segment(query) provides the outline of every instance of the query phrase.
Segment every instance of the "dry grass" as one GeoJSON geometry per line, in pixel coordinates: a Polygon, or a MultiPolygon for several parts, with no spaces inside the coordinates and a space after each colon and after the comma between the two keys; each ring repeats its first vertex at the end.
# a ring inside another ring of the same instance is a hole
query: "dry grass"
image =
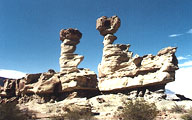
{"type": "Polygon", "coordinates": [[[192,120],[192,106],[187,112],[188,113],[183,115],[180,117],[184,120],[192,120]]]}
{"type": "Polygon", "coordinates": [[[151,120],[155,119],[157,115],[160,112],[157,109],[156,105],[153,103],[149,103],[143,99],[139,99],[141,100],[131,101],[133,100],[128,101],[130,102],[124,103],[124,106],[122,114],[120,115],[123,119],[124,120],[151,120]]]}
{"type": "Polygon", "coordinates": [[[93,117],[91,112],[83,113],[83,114],[79,111],[71,111],[66,114],[63,114],[56,117],[52,118],[52,120],[66,120],[64,119],[69,120],[95,120],[97,119],[93,117]]]}
{"type": "Polygon", "coordinates": [[[174,113],[182,113],[186,112],[185,107],[184,105],[177,105],[175,102],[175,105],[171,108],[171,112],[174,113]]]}

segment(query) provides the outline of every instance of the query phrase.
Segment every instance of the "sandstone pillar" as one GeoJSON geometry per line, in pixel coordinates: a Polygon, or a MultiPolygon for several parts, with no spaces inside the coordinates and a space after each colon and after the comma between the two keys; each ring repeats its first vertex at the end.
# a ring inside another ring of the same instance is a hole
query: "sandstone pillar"
{"type": "Polygon", "coordinates": [[[83,59],[84,57],[77,54],[74,54],[74,53],[76,49],[76,45],[80,43],[80,40],[82,36],[82,34],[79,30],[71,28],[67,29],[62,29],[60,32],[60,40],[62,41],[61,46],[61,54],[59,62],[60,64],[60,72],[67,71],[71,71],[72,69],[72,71],[77,69],[77,67],[83,59]]]}
{"type": "Polygon", "coordinates": [[[138,94],[141,88],[145,88],[152,89],[156,89],[156,86],[165,86],[166,84],[175,80],[175,72],[178,68],[178,63],[175,54],[177,48],[173,47],[168,47],[163,49],[155,56],[151,54],[145,55],[141,57],[137,55],[132,57],[133,52],[129,51],[130,44],[112,44],[118,38],[113,35],[117,31],[120,26],[120,20],[117,16],[113,16],[109,18],[104,16],[97,19],[96,28],[104,38],[103,44],[104,44],[102,60],[98,67],[99,78],[98,87],[100,91],[110,91],[134,89],[138,89],[138,94]]]}
{"type": "Polygon", "coordinates": [[[109,18],[105,17],[107,16],[103,16],[99,18],[98,18],[96,22],[96,28],[104,38],[103,43],[104,44],[102,60],[100,64],[99,63],[98,68],[99,78],[104,77],[108,74],[112,73],[122,67],[121,64],[122,62],[126,62],[128,61],[131,56],[132,58],[132,52],[130,52],[128,51],[130,46],[129,44],[127,45],[119,44],[115,44],[114,46],[113,42],[118,38],[114,35],[120,26],[120,20],[117,16],[113,16],[109,18]]]}

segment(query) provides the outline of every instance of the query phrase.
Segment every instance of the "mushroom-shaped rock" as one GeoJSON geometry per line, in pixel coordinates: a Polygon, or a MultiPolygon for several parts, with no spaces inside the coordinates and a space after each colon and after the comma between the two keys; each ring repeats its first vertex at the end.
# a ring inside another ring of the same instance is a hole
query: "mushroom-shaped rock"
{"type": "Polygon", "coordinates": [[[96,22],[96,28],[100,33],[100,34],[104,36],[108,34],[112,34],[116,33],[116,32],[120,26],[120,20],[117,16],[113,16],[109,18],[105,17],[107,16],[103,16],[99,18],[98,18],[96,22]]]}
{"type": "Polygon", "coordinates": [[[77,69],[77,67],[83,59],[85,57],[81,56],[80,56],[76,54],[72,54],[74,53],[76,49],[76,45],[79,43],[82,36],[82,34],[79,30],[71,28],[67,29],[62,29],[60,32],[60,40],[62,41],[61,45],[61,49],[60,64],[60,69],[61,67],[60,71],[71,70],[77,69]]]}
{"type": "Polygon", "coordinates": [[[82,34],[79,30],[71,28],[67,29],[62,29],[60,32],[60,40],[63,42],[65,42],[65,44],[71,44],[75,45],[78,44],[80,39],[81,39],[82,35],[82,34]]]}

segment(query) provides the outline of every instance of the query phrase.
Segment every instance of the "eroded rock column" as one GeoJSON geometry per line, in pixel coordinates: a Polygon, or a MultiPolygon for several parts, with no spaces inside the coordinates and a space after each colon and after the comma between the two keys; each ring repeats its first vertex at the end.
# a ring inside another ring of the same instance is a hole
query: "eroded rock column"
{"type": "MultiPolygon", "coordinates": [[[[133,89],[137,89],[137,96],[141,89],[141,91],[148,89],[152,91],[160,89],[164,90],[166,84],[175,80],[175,72],[178,68],[178,62],[175,54],[177,47],[168,47],[163,49],[159,51],[157,55],[147,54],[149,55],[140,56],[136,54],[133,58],[132,56],[133,52],[129,51],[130,44],[123,45],[125,44],[112,44],[118,38],[114,34],[120,26],[120,20],[117,16],[113,16],[109,18],[104,16],[97,19],[97,23],[96,28],[104,38],[103,43],[104,44],[102,60],[98,67],[99,79],[98,86],[101,92],[105,91],[109,92],[113,91],[133,89]],[[156,86],[161,86],[159,88],[156,86]]],[[[141,96],[144,96],[143,92],[141,96]]]]}
{"type": "Polygon", "coordinates": [[[98,17],[96,24],[96,28],[100,33],[103,37],[104,35],[103,46],[104,44],[102,60],[98,67],[99,75],[100,78],[104,77],[109,74],[112,73],[120,68],[124,67],[120,64],[123,62],[125,62],[129,60],[132,56],[132,52],[130,52],[128,51],[130,46],[129,44],[125,45],[121,44],[115,44],[114,46],[113,42],[118,38],[113,34],[115,34],[120,26],[120,20],[117,16],[113,16],[109,18],[105,17],[107,16],[103,16],[99,18],[98,17]]]}
{"type": "Polygon", "coordinates": [[[72,69],[72,71],[77,69],[77,67],[83,59],[84,57],[77,54],[74,54],[74,53],[76,49],[76,45],[80,43],[80,40],[82,36],[82,34],[79,30],[71,28],[67,29],[62,29],[60,32],[60,40],[62,41],[61,46],[61,54],[59,62],[60,62],[60,72],[67,71],[71,71],[72,69]]]}

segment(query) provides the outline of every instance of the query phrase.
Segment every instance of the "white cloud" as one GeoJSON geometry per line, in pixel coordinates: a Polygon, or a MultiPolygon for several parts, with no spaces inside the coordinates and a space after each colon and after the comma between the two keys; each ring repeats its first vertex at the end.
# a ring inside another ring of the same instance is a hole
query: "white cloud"
{"type": "Polygon", "coordinates": [[[187,57],[191,57],[191,55],[187,55],[187,57]]]}
{"type": "Polygon", "coordinates": [[[188,32],[187,30],[187,33],[192,34],[192,30],[191,28],[188,32]]]}
{"type": "Polygon", "coordinates": [[[188,58],[180,56],[176,58],[179,60],[183,60],[188,58]]]}
{"type": "MultiPolygon", "coordinates": [[[[186,62],[185,62],[181,64],[179,64],[179,67],[187,67],[191,66],[192,68],[192,61],[188,61],[186,62]]],[[[192,71],[191,72],[192,74],[192,71]]]]}
{"type": "Polygon", "coordinates": [[[0,77],[10,78],[17,79],[24,77],[26,74],[22,72],[13,70],[8,70],[0,69],[0,77]]]}
{"type": "Polygon", "coordinates": [[[184,68],[180,68],[180,69],[176,71],[176,80],[174,82],[170,83],[169,82],[166,86],[166,89],[168,89],[178,94],[181,94],[187,97],[192,99],[192,86],[191,88],[192,82],[192,66],[190,67],[184,68]]]}
{"type": "Polygon", "coordinates": [[[177,37],[182,35],[184,34],[173,34],[169,35],[169,37],[177,37]]]}

